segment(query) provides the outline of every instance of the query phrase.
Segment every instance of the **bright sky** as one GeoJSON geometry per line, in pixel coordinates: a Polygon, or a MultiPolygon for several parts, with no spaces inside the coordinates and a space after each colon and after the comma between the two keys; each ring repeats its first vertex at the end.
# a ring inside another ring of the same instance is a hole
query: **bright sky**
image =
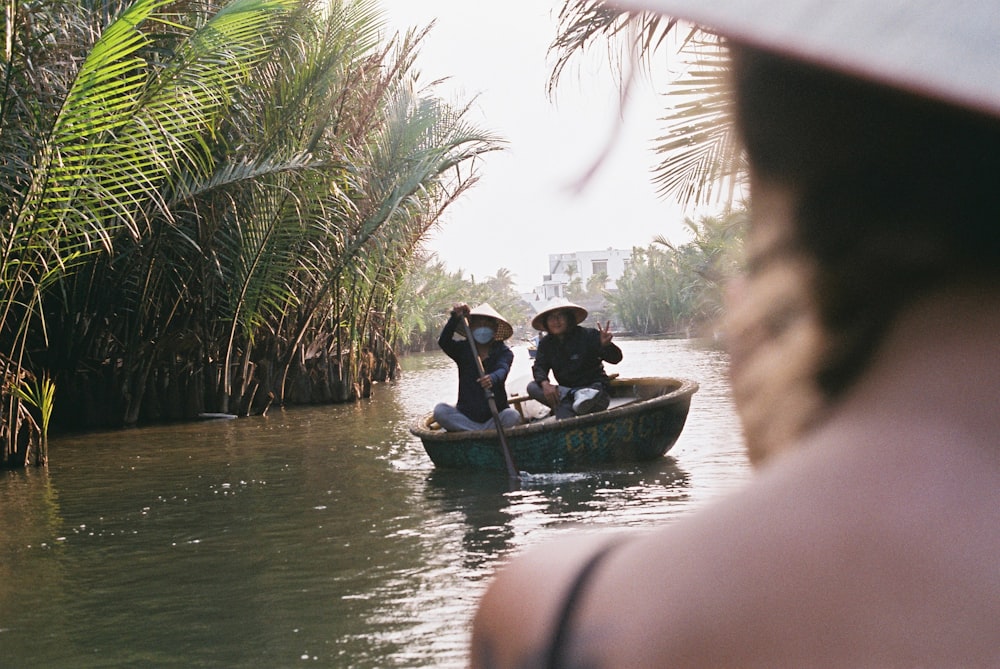
{"type": "Polygon", "coordinates": [[[678,244],[688,241],[682,225],[684,215],[678,206],[658,199],[650,182],[650,169],[657,161],[650,147],[657,132],[660,107],[655,95],[644,87],[635,95],[610,155],[580,193],[571,188],[599,157],[615,127],[618,116],[618,93],[611,70],[595,62],[604,53],[595,53],[590,65],[580,59],[565,71],[554,102],[545,93],[552,62],[546,50],[556,34],[559,0],[507,0],[498,3],[469,0],[380,0],[391,32],[436,21],[416,60],[424,85],[442,76],[450,79],[438,92],[441,98],[465,102],[478,95],[470,121],[508,140],[508,149],[488,155],[481,165],[481,181],[446,211],[442,226],[427,244],[452,271],[460,269],[479,280],[507,267],[522,292],[540,284],[551,253],[646,246],[659,234],[678,244]]]}

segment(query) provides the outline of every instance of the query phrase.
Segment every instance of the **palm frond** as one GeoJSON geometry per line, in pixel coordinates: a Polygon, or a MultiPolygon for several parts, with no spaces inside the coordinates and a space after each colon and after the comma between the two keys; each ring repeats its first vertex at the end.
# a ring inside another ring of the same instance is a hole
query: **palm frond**
{"type": "Polygon", "coordinates": [[[717,42],[701,42],[694,53],[696,60],[682,78],[673,83],[665,99],[677,100],[660,120],[665,124],[664,133],[655,139],[655,149],[662,161],[654,170],[653,182],[661,196],[674,198],[684,206],[722,201],[731,207],[734,191],[745,173],[742,154],[731,113],[731,98],[727,75],[729,62],[717,42]]]}

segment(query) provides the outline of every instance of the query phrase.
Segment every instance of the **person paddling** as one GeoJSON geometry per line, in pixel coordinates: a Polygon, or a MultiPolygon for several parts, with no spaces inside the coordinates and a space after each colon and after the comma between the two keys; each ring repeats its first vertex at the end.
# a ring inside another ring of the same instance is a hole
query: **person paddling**
{"type": "Polygon", "coordinates": [[[464,303],[454,304],[449,318],[440,335],[438,343],[443,352],[456,362],[459,382],[457,403],[453,405],[445,403],[436,404],[433,412],[434,420],[447,431],[491,430],[496,427],[484,389],[492,389],[501,425],[506,428],[519,424],[522,420],[517,410],[509,406],[505,385],[513,360],[513,351],[504,343],[513,333],[512,326],[488,302],[471,309],[464,303]],[[471,348],[464,339],[463,318],[468,318],[477,353],[482,363],[484,373],[481,377],[471,348]],[[463,339],[455,340],[456,333],[463,339]]]}

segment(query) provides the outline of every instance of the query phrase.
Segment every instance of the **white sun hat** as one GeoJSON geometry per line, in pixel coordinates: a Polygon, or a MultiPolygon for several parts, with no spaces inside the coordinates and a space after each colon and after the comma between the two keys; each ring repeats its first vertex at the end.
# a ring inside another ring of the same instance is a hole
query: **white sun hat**
{"type": "Polygon", "coordinates": [[[996,0],[612,0],[623,9],[649,10],[689,22],[712,32],[755,47],[796,58],[871,81],[995,116],[1000,116],[1000,3],[996,0]]]}

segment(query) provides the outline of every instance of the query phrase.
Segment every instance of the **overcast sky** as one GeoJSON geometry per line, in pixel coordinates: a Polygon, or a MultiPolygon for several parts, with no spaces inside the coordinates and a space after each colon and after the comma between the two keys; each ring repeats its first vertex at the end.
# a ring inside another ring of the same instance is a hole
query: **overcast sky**
{"type": "Polygon", "coordinates": [[[678,244],[686,242],[680,207],[657,199],[648,172],[657,160],[649,147],[655,137],[660,106],[654,94],[643,86],[633,100],[610,155],[580,193],[572,189],[601,153],[616,124],[619,110],[613,76],[595,58],[566,72],[554,102],[545,93],[552,62],[546,51],[556,33],[557,0],[381,0],[390,32],[436,21],[417,58],[423,84],[444,76],[450,79],[438,92],[444,99],[466,101],[478,95],[471,121],[509,141],[507,150],[488,155],[481,166],[481,181],[446,211],[443,223],[428,245],[451,270],[461,269],[479,280],[503,267],[511,271],[520,290],[531,290],[548,270],[548,254],[646,245],[659,234],[678,244]]]}

